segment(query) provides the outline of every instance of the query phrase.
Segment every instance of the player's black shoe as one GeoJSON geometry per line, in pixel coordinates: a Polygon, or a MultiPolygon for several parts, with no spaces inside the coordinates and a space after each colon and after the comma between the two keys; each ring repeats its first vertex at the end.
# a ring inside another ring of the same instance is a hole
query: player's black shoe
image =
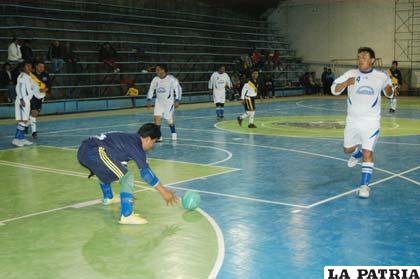
{"type": "Polygon", "coordinates": [[[258,128],[253,124],[249,124],[248,127],[249,128],[258,128]]]}
{"type": "Polygon", "coordinates": [[[242,123],[243,119],[242,118],[238,116],[237,119],[239,125],[242,126],[242,123]]]}
{"type": "Polygon", "coordinates": [[[393,109],[389,109],[390,114],[391,113],[395,113],[395,110],[393,109]]]}
{"type": "Polygon", "coordinates": [[[32,135],[33,138],[36,139],[37,139],[38,135],[37,137],[37,132],[33,132],[32,135]]]}

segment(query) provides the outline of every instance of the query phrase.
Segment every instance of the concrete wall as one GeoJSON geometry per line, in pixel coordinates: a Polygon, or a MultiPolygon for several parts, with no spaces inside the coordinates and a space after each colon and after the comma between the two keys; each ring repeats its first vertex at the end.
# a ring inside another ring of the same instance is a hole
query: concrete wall
{"type": "Polygon", "coordinates": [[[394,0],[312,0],[285,0],[268,17],[269,22],[287,34],[292,48],[297,51],[297,55],[302,57],[310,65],[310,69],[316,71],[319,78],[323,65],[329,63],[333,59],[356,58],[357,50],[360,46],[368,46],[374,49],[377,57],[381,57],[384,65],[390,65],[394,57],[394,0]]]}

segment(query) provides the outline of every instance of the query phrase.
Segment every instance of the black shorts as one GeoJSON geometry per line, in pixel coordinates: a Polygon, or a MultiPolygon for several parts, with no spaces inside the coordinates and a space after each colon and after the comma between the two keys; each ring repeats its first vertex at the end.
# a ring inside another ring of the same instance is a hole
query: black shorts
{"type": "Polygon", "coordinates": [[[255,97],[245,97],[244,102],[245,111],[255,111],[255,97]]]}
{"type": "Polygon", "coordinates": [[[118,160],[108,154],[104,148],[91,143],[88,140],[83,142],[79,148],[77,156],[80,164],[90,170],[92,175],[93,174],[97,176],[101,182],[106,183],[111,183],[118,180],[127,173],[128,169],[118,160]]]}
{"type": "Polygon", "coordinates": [[[30,99],[31,111],[34,110],[36,110],[41,111],[42,105],[42,99],[39,99],[34,96],[33,96],[31,100],[30,99]]]}

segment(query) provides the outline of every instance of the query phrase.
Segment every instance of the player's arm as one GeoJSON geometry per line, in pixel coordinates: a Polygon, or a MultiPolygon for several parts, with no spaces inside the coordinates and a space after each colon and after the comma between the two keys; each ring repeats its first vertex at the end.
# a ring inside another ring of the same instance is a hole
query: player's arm
{"type": "Polygon", "coordinates": [[[182,88],[178,80],[179,79],[175,79],[175,87],[174,91],[175,95],[175,107],[177,108],[179,107],[182,96],[182,88]]]}
{"type": "Polygon", "coordinates": [[[148,106],[152,105],[150,104],[152,103],[150,103],[153,97],[153,95],[155,91],[157,86],[156,79],[155,77],[152,81],[148,92],[147,95],[148,106]]]}
{"type": "Polygon", "coordinates": [[[213,89],[213,85],[214,83],[213,82],[214,78],[214,74],[212,74],[209,80],[208,85],[208,89],[211,90],[213,89]]]}
{"type": "Polygon", "coordinates": [[[21,108],[22,107],[25,107],[25,104],[23,96],[24,96],[24,92],[26,91],[26,84],[21,80],[23,79],[18,79],[18,81],[16,87],[16,91],[17,99],[19,99],[21,108]]]}
{"type": "Polygon", "coordinates": [[[244,84],[243,89],[242,87],[241,95],[240,100],[241,98],[241,102],[243,105],[245,97],[249,89],[249,88],[248,84],[244,84]]]}
{"type": "Polygon", "coordinates": [[[152,187],[159,192],[163,199],[166,201],[167,205],[171,205],[177,203],[178,199],[175,195],[173,191],[168,190],[164,187],[160,181],[150,168],[148,165],[147,165],[140,169],[140,175],[143,180],[152,187]]]}
{"type": "Polygon", "coordinates": [[[350,70],[351,71],[348,71],[341,76],[339,77],[335,80],[334,81],[331,87],[331,93],[336,96],[340,95],[344,90],[346,88],[351,85],[355,83],[355,78],[354,71],[350,70]]]}
{"type": "Polygon", "coordinates": [[[227,80],[227,82],[226,83],[228,88],[231,89],[233,87],[232,84],[231,80],[229,76],[229,75],[226,74],[227,80]]]}

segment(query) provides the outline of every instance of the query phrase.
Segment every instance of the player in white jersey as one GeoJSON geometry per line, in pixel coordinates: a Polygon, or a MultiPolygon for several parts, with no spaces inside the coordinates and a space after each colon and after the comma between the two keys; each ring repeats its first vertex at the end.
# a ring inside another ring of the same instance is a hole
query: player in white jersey
{"type": "Polygon", "coordinates": [[[39,88],[37,84],[33,81],[30,75],[32,70],[32,64],[29,62],[23,62],[23,70],[19,76],[18,76],[16,88],[15,113],[15,118],[18,122],[15,137],[12,142],[13,145],[20,147],[27,145],[31,145],[33,143],[25,139],[24,134],[25,129],[28,125],[30,114],[30,101],[36,92],[39,92],[39,88]]]}
{"type": "MultiPolygon", "coordinates": [[[[154,110],[154,117],[155,123],[160,129],[161,125],[161,118],[166,119],[171,131],[172,140],[177,140],[177,137],[174,120],[174,110],[179,107],[179,103],[181,99],[182,93],[182,89],[180,85],[178,80],[173,76],[168,74],[168,70],[166,65],[156,65],[156,72],[157,76],[152,80],[147,96],[148,101],[148,105],[150,108],[151,103],[154,93],[156,93],[156,98],[154,110]]],[[[161,141],[162,137],[158,140],[161,141]]]]}
{"type": "Polygon", "coordinates": [[[208,84],[208,88],[213,91],[213,100],[216,106],[216,113],[218,121],[224,119],[224,105],[226,98],[226,88],[232,88],[232,84],[230,79],[227,73],[225,73],[225,66],[221,65],[218,70],[218,71],[213,73],[210,79],[208,84]]]}
{"type": "Polygon", "coordinates": [[[344,152],[351,155],[347,166],[354,167],[362,157],[362,173],[360,187],[358,191],[359,198],[368,198],[370,190],[369,185],[373,171],[374,166],[373,159],[373,152],[380,133],[381,99],[381,92],[390,99],[393,95],[393,90],[392,83],[388,75],[382,72],[372,68],[375,61],[375,53],[371,48],[363,47],[358,49],[358,69],[349,70],[341,76],[336,79],[331,87],[332,95],[340,95],[346,87],[348,89],[346,126],[344,133],[344,152]]]}

